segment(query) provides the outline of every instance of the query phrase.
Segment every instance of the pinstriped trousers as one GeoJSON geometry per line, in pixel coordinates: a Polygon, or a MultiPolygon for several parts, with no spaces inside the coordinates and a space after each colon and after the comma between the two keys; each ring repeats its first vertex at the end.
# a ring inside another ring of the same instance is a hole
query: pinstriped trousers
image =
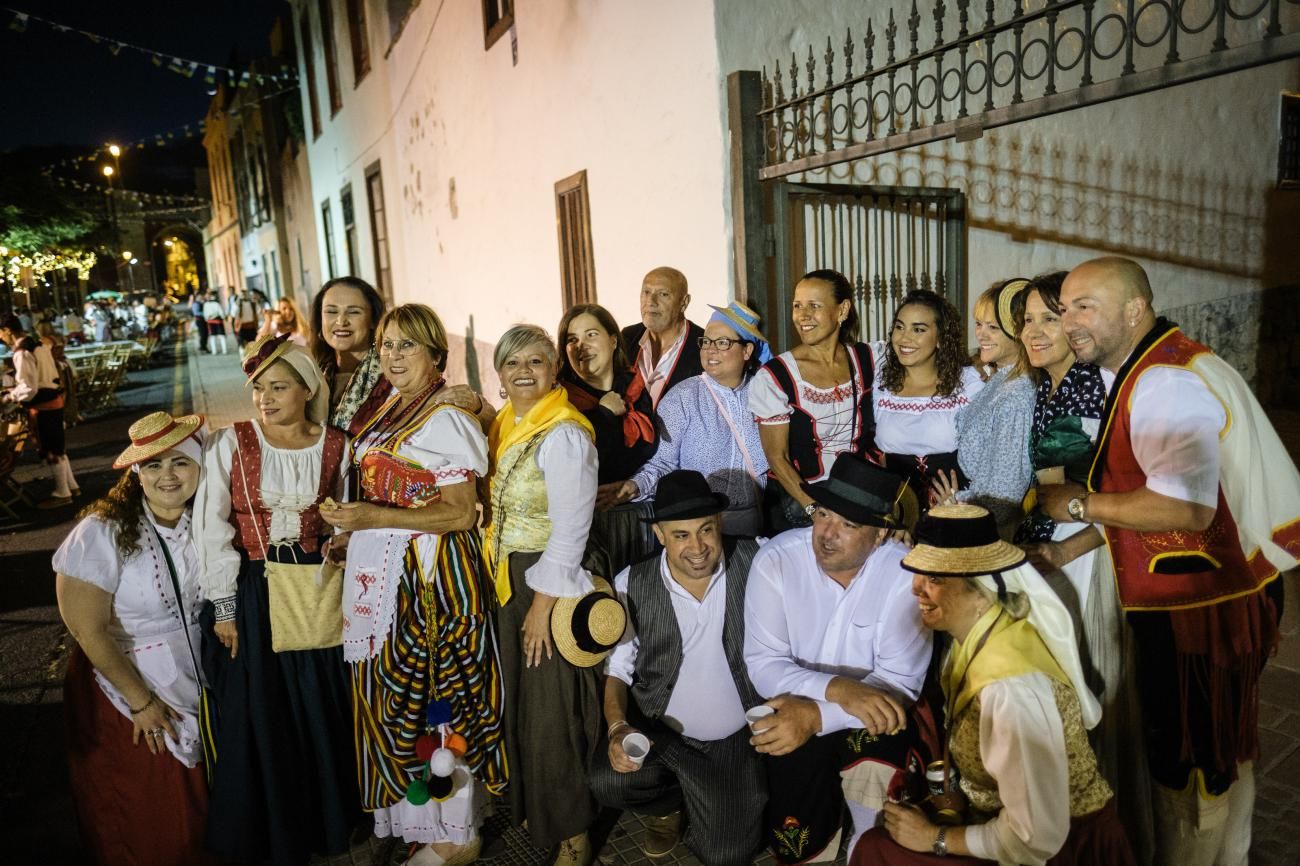
{"type": "Polygon", "coordinates": [[[682,808],[687,822],[685,845],[707,866],[748,866],[761,843],[762,821],[767,794],[761,758],[748,741],[751,735],[747,726],[723,740],[701,741],[673,733],[659,725],[636,725],[654,741],[643,767],[634,773],[618,773],[610,766],[606,740],[594,758],[589,775],[594,795],[604,806],[662,817],[682,808]]]}

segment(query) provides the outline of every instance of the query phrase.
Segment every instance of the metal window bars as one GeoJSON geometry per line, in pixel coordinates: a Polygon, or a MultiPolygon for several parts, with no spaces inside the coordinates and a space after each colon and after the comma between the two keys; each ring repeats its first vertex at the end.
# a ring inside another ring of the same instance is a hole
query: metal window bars
{"type": "Polygon", "coordinates": [[[772,179],[948,138],[975,139],[986,129],[1231,72],[1300,55],[1300,0],[1002,0],[933,0],[926,15],[913,0],[901,31],[892,5],[883,28],[869,20],[860,42],[849,29],[840,48],[840,72],[836,71],[836,44],[829,36],[820,58],[810,44],[803,64],[793,52],[787,64],[763,70],[762,105],[759,114],[766,144],[761,179],[772,179]],[[863,67],[855,72],[859,48],[863,67]]]}

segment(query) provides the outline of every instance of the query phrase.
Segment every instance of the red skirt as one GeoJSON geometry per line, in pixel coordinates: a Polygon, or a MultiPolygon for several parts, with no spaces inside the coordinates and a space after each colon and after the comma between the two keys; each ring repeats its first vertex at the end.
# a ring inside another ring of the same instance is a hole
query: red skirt
{"type": "Polygon", "coordinates": [[[168,752],[153,756],[144,743],[132,745],[133,724],[108,701],[93,675],[93,667],[79,647],[72,648],[64,688],[64,707],[71,788],[88,862],[117,866],[172,866],[213,862],[200,850],[207,811],[207,790],[203,766],[188,769],[168,752]]]}
{"type": "MultiPolygon", "coordinates": [[[[1064,848],[1048,861],[1048,866],[1136,866],[1136,861],[1116,811],[1113,798],[1102,808],[1087,815],[1071,819],[1071,826],[1064,848]]],[[[930,853],[913,852],[897,844],[881,826],[864,834],[854,848],[849,861],[850,866],[873,866],[880,863],[889,866],[970,866],[992,864],[996,862],[967,856],[953,856],[939,857],[930,853]]]]}

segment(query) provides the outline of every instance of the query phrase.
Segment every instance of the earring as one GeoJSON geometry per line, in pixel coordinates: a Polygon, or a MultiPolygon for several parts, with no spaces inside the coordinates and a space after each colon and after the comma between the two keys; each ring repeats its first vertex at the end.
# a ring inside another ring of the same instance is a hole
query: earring
{"type": "Polygon", "coordinates": [[[501,399],[507,399],[508,396],[506,391],[503,386],[498,392],[501,399]]]}

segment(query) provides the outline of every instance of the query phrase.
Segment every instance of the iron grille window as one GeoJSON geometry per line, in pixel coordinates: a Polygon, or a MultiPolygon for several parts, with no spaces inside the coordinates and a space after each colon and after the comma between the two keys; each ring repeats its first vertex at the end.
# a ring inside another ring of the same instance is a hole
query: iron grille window
{"type": "Polygon", "coordinates": [[[1300,94],[1283,93],[1282,97],[1279,148],[1278,186],[1282,189],[1300,189],[1300,94]]]}
{"type": "Polygon", "coordinates": [[[325,60],[330,106],[332,116],[340,110],[342,106],[334,41],[334,32],[332,18],[331,0],[318,0],[318,6],[322,38],[322,43],[325,60]]]}
{"type": "Polygon", "coordinates": [[[596,290],[588,192],[586,171],[584,170],[555,183],[555,193],[563,304],[566,310],[577,304],[596,302],[596,290]]]}
{"type": "Polygon", "coordinates": [[[354,86],[360,82],[368,72],[370,68],[370,62],[365,4],[364,0],[346,0],[346,4],[354,74],[354,86]]]}
{"type": "Polygon", "coordinates": [[[321,206],[321,214],[323,226],[323,234],[325,245],[325,254],[328,279],[334,279],[336,275],[336,268],[334,234],[330,201],[327,200],[321,206]]]}
{"type": "Polygon", "coordinates": [[[307,9],[303,7],[300,21],[301,41],[301,46],[309,108],[311,119],[313,140],[321,135],[321,120],[316,88],[316,81],[310,23],[307,9]]]}
{"type": "Polygon", "coordinates": [[[391,269],[381,172],[379,165],[375,164],[366,171],[366,185],[375,265],[376,287],[385,300],[392,304],[391,269]]]}
{"type": "Polygon", "coordinates": [[[483,0],[485,44],[485,50],[490,49],[495,42],[508,32],[513,23],[513,0],[483,0]]]}
{"type": "Polygon", "coordinates": [[[341,192],[341,206],[344,230],[344,237],[349,275],[359,275],[359,267],[357,259],[356,226],[351,186],[346,186],[341,192]]]}

